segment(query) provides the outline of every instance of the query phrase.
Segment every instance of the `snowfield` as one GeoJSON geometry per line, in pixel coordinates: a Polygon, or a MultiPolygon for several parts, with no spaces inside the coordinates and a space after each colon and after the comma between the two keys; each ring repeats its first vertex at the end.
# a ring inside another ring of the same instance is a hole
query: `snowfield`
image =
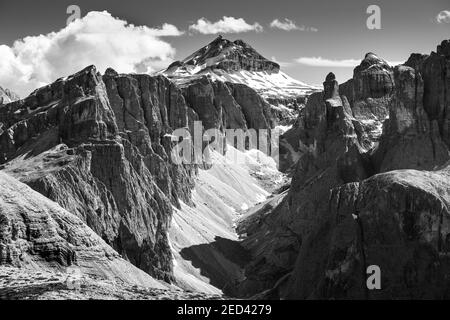
{"type": "Polygon", "coordinates": [[[203,66],[194,66],[191,68],[181,68],[171,71],[166,71],[165,74],[176,82],[178,78],[184,82],[189,79],[193,79],[202,76],[208,76],[217,81],[245,84],[259,93],[263,98],[269,98],[286,99],[306,96],[320,88],[312,86],[293,78],[281,71],[277,72],[259,71],[250,71],[242,70],[233,72],[229,72],[219,69],[204,69],[203,66]]]}

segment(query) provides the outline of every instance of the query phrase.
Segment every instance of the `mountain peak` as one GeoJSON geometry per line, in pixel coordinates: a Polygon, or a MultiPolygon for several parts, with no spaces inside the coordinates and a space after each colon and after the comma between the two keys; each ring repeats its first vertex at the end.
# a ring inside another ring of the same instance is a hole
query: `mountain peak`
{"type": "Polygon", "coordinates": [[[249,45],[242,40],[229,41],[220,35],[211,42],[180,62],[171,65],[166,71],[170,71],[175,66],[183,69],[177,71],[187,72],[191,74],[199,73],[205,69],[219,69],[228,72],[239,71],[243,70],[250,71],[257,71],[278,72],[280,67],[278,64],[265,58],[249,45]]]}
{"type": "Polygon", "coordinates": [[[384,70],[388,71],[392,69],[392,68],[388,63],[387,61],[381,58],[376,54],[372,52],[369,52],[365,54],[365,55],[359,66],[357,66],[354,70],[354,74],[360,73],[366,70],[384,70]]]}
{"type": "Polygon", "coordinates": [[[247,43],[240,39],[232,41],[226,39],[219,35],[218,37],[183,60],[174,62],[162,73],[177,82],[183,83],[193,78],[206,75],[216,80],[228,82],[245,84],[257,91],[262,95],[266,97],[293,97],[304,96],[308,93],[315,90],[316,88],[294,79],[280,71],[280,66],[275,62],[268,60],[247,43]]]}

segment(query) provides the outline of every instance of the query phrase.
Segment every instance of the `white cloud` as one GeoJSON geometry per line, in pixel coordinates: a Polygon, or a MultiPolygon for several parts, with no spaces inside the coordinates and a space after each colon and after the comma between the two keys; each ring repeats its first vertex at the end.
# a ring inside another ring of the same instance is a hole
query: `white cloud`
{"type": "Polygon", "coordinates": [[[154,28],[156,29],[146,27],[149,35],[152,35],[157,37],[172,36],[180,36],[184,34],[184,31],[180,31],[176,26],[166,23],[164,23],[161,28],[154,28]]]}
{"type": "MultiPolygon", "coordinates": [[[[361,59],[345,59],[339,60],[327,59],[320,57],[302,57],[295,59],[295,63],[296,62],[303,65],[317,67],[349,67],[353,68],[357,66],[361,63],[361,59]]],[[[394,66],[405,63],[404,61],[388,61],[389,66],[394,66]]]]}
{"type": "Polygon", "coordinates": [[[446,10],[442,11],[436,16],[436,21],[439,23],[450,23],[450,11],[446,10]]]}
{"type": "Polygon", "coordinates": [[[283,21],[276,19],[271,22],[270,25],[271,28],[278,29],[286,31],[291,31],[295,30],[304,31],[317,32],[318,30],[317,28],[311,27],[307,27],[303,25],[299,26],[293,21],[289,19],[285,18],[283,21]]]}
{"type": "Polygon", "coordinates": [[[296,62],[303,65],[319,67],[354,67],[360,64],[361,60],[351,59],[337,60],[325,59],[321,57],[302,57],[294,60],[296,61],[296,62]]]}
{"type": "Polygon", "coordinates": [[[273,20],[270,24],[270,27],[280,29],[286,31],[298,30],[299,28],[292,20],[285,18],[283,22],[278,19],[273,20]]]}
{"type": "Polygon", "coordinates": [[[190,30],[204,34],[232,33],[239,33],[252,31],[259,32],[263,31],[263,27],[258,23],[256,22],[252,24],[247,23],[243,18],[237,18],[224,16],[222,19],[215,22],[211,22],[205,18],[198,19],[196,23],[189,26],[190,30]]]}
{"type": "Polygon", "coordinates": [[[36,88],[47,84],[59,78],[76,72],[91,64],[96,65],[99,71],[103,72],[107,67],[111,67],[120,72],[151,72],[162,68],[172,61],[176,50],[169,43],[159,38],[163,36],[178,36],[183,33],[174,26],[166,23],[160,28],[150,28],[146,26],[135,26],[117,18],[112,17],[107,11],[102,12],[90,12],[84,17],[71,23],[61,30],[44,35],[32,36],[16,41],[12,46],[0,45],[0,85],[16,92],[23,98],[36,88]]]}

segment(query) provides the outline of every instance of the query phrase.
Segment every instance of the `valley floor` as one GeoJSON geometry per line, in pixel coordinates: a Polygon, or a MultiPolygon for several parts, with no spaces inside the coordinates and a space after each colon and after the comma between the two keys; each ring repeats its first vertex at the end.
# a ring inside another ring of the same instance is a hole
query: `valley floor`
{"type": "Polygon", "coordinates": [[[214,154],[214,163],[210,169],[206,170],[200,169],[193,195],[194,207],[183,204],[181,209],[175,209],[172,225],[169,232],[174,260],[174,271],[178,286],[183,288],[210,294],[224,294],[233,296],[235,285],[241,281],[245,276],[243,268],[250,258],[249,254],[239,243],[239,239],[235,229],[237,220],[253,207],[266,200],[273,191],[284,185],[287,181],[287,177],[278,171],[274,160],[255,150],[240,152],[229,146],[226,155],[214,154]]]}

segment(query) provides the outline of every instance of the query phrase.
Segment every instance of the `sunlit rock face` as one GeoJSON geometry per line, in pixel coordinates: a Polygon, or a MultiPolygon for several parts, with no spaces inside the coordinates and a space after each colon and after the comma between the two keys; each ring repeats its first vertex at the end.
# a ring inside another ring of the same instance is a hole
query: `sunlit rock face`
{"type": "Polygon", "coordinates": [[[445,164],[450,158],[448,153],[449,145],[449,101],[450,79],[448,73],[450,62],[450,57],[448,53],[450,45],[448,40],[442,42],[438,49],[430,55],[423,55],[413,54],[403,66],[397,66],[394,72],[395,76],[396,90],[390,109],[390,113],[379,149],[375,154],[375,162],[380,171],[406,168],[431,170],[445,164]]]}
{"type": "Polygon", "coordinates": [[[170,123],[171,112],[184,112],[184,119],[188,119],[187,109],[180,91],[170,89],[170,83],[165,79],[146,76],[136,78],[116,75],[111,70],[103,77],[91,66],[70,77],[58,80],[49,86],[39,89],[23,100],[0,107],[0,120],[6,129],[0,136],[1,161],[5,172],[9,173],[79,217],[108,243],[128,260],[151,275],[168,281],[172,280],[172,261],[167,236],[173,205],[177,205],[180,198],[188,201],[192,184],[190,167],[174,167],[167,161],[170,143],[164,141],[164,133],[171,131],[170,124],[178,125],[181,117],[173,116],[174,122],[170,123]],[[178,111],[157,109],[171,104],[178,111]]]}
{"type": "MultiPolygon", "coordinates": [[[[71,268],[86,276],[91,283],[95,280],[89,276],[97,276],[99,281],[108,279],[117,283],[125,283],[164,289],[166,287],[126,261],[80,219],[57,204],[7,174],[0,172],[0,187],[2,191],[0,195],[0,266],[20,267],[23,273],[39,270],[42,272],[57,273],[62,271],[66,268],[71,268]]],[[[8,284],[6,283],[2,287],[3,295],[8,284]]],[[[1,269],[2,279],[8,278],[1,269]]],[[[30,282],[28,290],[33,289],[30,282]]]]}
{"type": "Polygon", "coordinates": [[[92,299],[123,300],[188,299],[221,298],[196,292],[185,292],[174,286],[155,279],[126,260],[78,217],[11,176],[0,171],[0,299],[16,300],[20,299],[45,300],[87,300],[92,299]]]}
{"type": "Polygon", "coordinates": [[[207,77],[214,82],[218,81],[238,85],[243,85],[254,90],[263,99],[277,116],[278,121],[284,125],[293,123],[298,111],[303,105],[306,96],[321,89],[293,78],[281,71],[279,64],[264,57],[248,44],[241,40],[230,41],[220,36],[211,42],[184,59],[173,63],[166,69],[160,72],[178,84],[183,85],[190,82],[196,82],[203,77],[207,77]]]}
{"type": "Polygon", "coordinates": [[[270,129],[274,127],[277,122],[277,116],[268,103],[259,96],[257,92],[245,85],[212,81],[205,76],[183,85],[180,85],[187,103],[189,107],[195,110],[206,129],[214,128],[227,129],[270,129]]]}
{"type": "MultiPolygon", "coordinates": [[[[389,116],[389,107],[395,91],[394,70],[387,62],[373,53],[368,53],[358,66],[354,70],[352,79],[338,86],[334,73],[328,74],[323,84],[324,88],[323,94],[325,100],[329,100],[328,105],[342,104],[340,95],[345,96],[346,103],[350,108],[351,119],[361,148],[367,153],[371,153],[378,145],[381,135],[384,123],[389,116]]],[[[307,117],[304,109],[300,113],[299,119],[294,124],[291,131],[286,132],[280,139],[281,169],[284,171],[289,171],[303,152],[299,147],[298,132],[298,125],[303,121],[303,117],[307,117]]],[[[315,93],[309,96],[307,100],[314,104],[319,93],[315,93]]],[[[312,122],[310,126],[315,125],[312,122]]]]}

